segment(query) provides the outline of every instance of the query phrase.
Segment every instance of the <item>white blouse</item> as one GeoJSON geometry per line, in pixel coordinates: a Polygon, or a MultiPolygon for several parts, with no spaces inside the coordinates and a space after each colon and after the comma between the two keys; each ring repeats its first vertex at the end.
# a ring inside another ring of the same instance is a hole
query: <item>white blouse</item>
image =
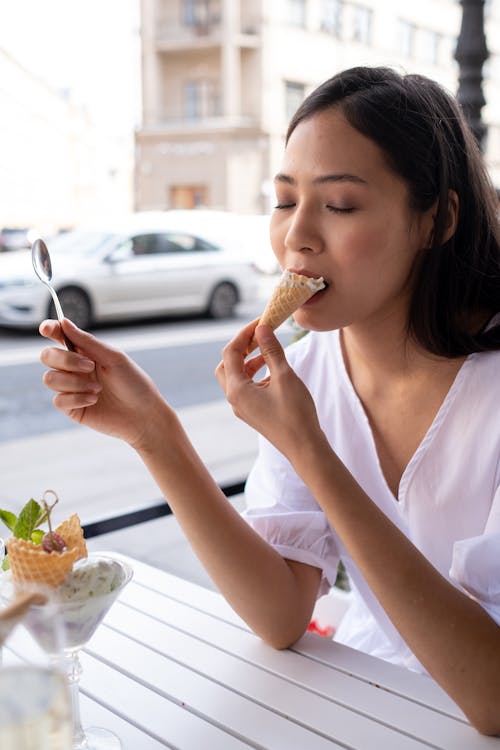
{"type": "MultiPolygon", "coordinates": [[[[322,333],[312,332],[287,349],[287,359],[309,389],[315,401],[321,425],[334,450],[368,495],[425,556],[444,577],[478,601],[496,622],[500,621],[500,351],[470,355],[461,368],[427,433],[406,468],[400,483],[397,503],[382,473],[368,418],[346,372],[338,331],[322,333]]],[[[355,648],[413,669],[425,671],[387,616],[311,493],[294,471],[290,463],[265,438],[260,438],[258,457],[247,481],[245,518],[283,557],[316,566],[323,571],[320,594],[325,593],[335,581],[339,559],[345,564],[354,592],[354,600],[335,635],[335,639],[355,648]]]]}

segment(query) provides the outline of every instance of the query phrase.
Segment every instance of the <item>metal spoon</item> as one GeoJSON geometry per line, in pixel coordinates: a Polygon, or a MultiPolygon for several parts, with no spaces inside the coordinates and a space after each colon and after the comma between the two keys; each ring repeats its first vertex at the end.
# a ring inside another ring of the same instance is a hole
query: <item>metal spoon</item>
{"type": "MultiPolygon", "coordinates": [[[[38,277],[48,288],[53,300],[59,322],[61,322],[64,316],[58,297],[51,283],[52,277],[52,267],[49,252],[46,245],[43,240],[38,239],[33,242],[31,253],[32,255],[32,262],[35,272],[38,277]]],[[[67,349],[71,351],[75,351],[75,346],[60,328],[62,333],[67,349]]]]}

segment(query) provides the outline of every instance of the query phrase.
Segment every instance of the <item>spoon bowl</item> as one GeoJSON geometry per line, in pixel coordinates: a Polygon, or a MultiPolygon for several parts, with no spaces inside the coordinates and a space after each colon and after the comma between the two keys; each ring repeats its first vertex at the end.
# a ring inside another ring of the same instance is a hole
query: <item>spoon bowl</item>
{"type": "MultiPolygon", "coordinates": [[[[40,281],[46,285],[52,297],[59,322],[61,323],[64,316],[57,294],[51,283],[52,279],[52,266],[49,252],[45,242],[41,239],[36,239],[33,243],[31,251],[33,268],[40,281]]],[[[62,333],[67,349],[71,351],[76,351],[73,344],[64,333],[61,328],[62,333]]]]}

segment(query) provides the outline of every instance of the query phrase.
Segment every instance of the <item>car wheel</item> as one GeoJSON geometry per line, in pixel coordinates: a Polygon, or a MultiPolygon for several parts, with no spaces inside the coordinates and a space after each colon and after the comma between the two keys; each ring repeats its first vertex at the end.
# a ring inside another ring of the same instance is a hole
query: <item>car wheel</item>
{"type": "Polygon", "coordinates": [[[219,319],[233,317],[235,308],[238,301],[238,293],[235,287],[230,282],[223,282],[216,287],[212,292],[208,306],[207,311],[208,316],[212,318],[219,319]]]}
{"type": "MultiPolygon", "coordinates": [[[[85,329],[89,327],[92,320],[90,300],[85,292],[75,287],[68,287],[58,291],[58,295],[64,315],[80,328],[85,329]]],[[[52,301],[49,308],[49,317],[54,319],[58,318],[52,301]]]]}

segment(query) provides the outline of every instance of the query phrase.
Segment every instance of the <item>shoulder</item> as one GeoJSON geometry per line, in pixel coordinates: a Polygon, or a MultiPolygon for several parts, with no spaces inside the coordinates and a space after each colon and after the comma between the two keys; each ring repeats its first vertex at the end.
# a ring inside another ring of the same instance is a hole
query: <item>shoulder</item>
{"type": "Polygon", "coordinates": [[[496,400],[497,406],[500,398],[500,350],[494,351],[477,353],[470,355],[466,363],[466,368],[468,377],[469,389],[481,389],[481,398],[486,399],[496,400]]]}
{"type": "Polygon", "coordinates": [[[313,331],[306,332],[300,338],[286,348],[286,356],[290,365],[295,371],[300,372],[316,368],[319,362],[331,359],[335,356],[338,345],[338,331],[334,331],[320,332],[313,331]]]}

